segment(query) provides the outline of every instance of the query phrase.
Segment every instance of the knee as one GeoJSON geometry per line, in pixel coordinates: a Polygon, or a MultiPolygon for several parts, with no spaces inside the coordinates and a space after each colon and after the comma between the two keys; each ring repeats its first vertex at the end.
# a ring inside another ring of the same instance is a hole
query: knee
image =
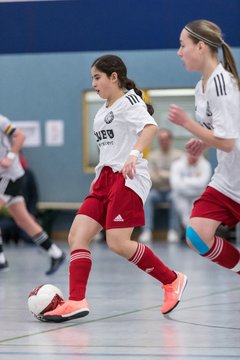
{"type": "Polygon", "coordinates": [[[202,239],[196,231],[190,226],[188,226],[186,230],[186,241],[189,247],[197,251],[200,255],[204,255],[205,254],[209,251],[209,247],[208,246],[202,239]]]}
{"type": "Polygon", "coordinates": [[[68,243],[71,249],[71,245],[73,244],[73,238],[71,233],[69,231],[68,238],[68,243]]]}
{"type": "Polygon", "coordinates": [[[71,229],[68,235],[68,243],[71,250],[73,248],[75,243],[76,243],[76,236],[75,238],[73,231],[72,233],[71,229]]]}
{"type": "Polygon", "coordinates": [[[113,252],[119,255],[121,255],[121,241],[118,241],[118,238],[116,236],[112,235],[111,236],[107,236],[106,241],[108,248],[113,252]]]}

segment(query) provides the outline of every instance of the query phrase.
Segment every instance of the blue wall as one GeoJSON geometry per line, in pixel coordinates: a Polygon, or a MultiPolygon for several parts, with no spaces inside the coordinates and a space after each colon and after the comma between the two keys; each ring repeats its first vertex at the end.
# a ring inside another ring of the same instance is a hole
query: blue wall
{"type": "MultiPolygon", "coordinates": [[[[0,56],[0,77],[1,81],[0,94],[0,106],[1,112],[13,120],[37,120],[41,122],[43,141],[41,147],[25,148],[25,152],[31,166],[36,173],[40,188],[41,201],[81,201],[88,191],[89,183],[93,176],[83,172],[82,115],[82,90],[91,89],[90,65],[97,56],[103,53],[91,52],[87,53],[8,55],[0,56]],[[53,147],[45,146],[44,139],[44,125],[47,119],[63,119],[65,124],[65,145],[60,147],[53,147]]],[[[116,53],[124,59],[128,67],[129,77],[135,79],[138,85],[143,88],[188,87],[193,87],[198,79],[198,74],[189,74],[184,70],[175,50],[155,50],[146,52],[134,51],[120,51],[116,53]]],[[[235,56],[240,60],[240,49],[234,49],[235,56]]]]}
{"type": "Polygon", "coordinates": [[[25,148],[25,153],[37,177],[40,189],[41,201],[81,201],[86,195],[93,175],[83,172],[82,113],[82,92],[87,89],[91,89],[90,66],[95,58],[105,52],[113,52],[122,57],[127,64],[129,75],[141,88],[193,87],[198,79],[198,74],[189,74],[184,70],[176,52],[180,30],[185,23],[195,18],[204,17],[217,22],[223,29],[226,34],[226,39],[233,48],[240,68],[240,37],[239,26],[240,0],[229,0],[227,10],[224,2],[217,0],[206,1],[168,0],[90,0],[72,1],[52,1],[0,4],[0,112],[13,120],[36,120],[41,121],[42,143],[40,147],[25,148]],[[65,144],[60,147],[50,147],[45,145],[44,126],[48,119],[63,119],[65,126],[65,144]]]}

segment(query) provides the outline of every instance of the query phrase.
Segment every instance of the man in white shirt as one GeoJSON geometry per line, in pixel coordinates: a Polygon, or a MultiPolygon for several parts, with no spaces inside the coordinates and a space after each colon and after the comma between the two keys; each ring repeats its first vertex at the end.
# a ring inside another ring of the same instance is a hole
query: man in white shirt
{"type": "Polygon", "coordinates": [[[172,140],[173,140],[173,136],[170,130],[166,129],[161,129],[158,134],[158,139],[159,147],[151,152],[148,157],[148,163],[149,171],[152,183],[152,187],[149,194],[144,207],[145,213],[145,225],[142,229],[142,231],[138,240],[143,243],[148,242],[152,240],[152,233],[154,229],[154,210],[158,202],[165,202],[169,203],[168,229],[167,240],[170,242],[174,242],[178,241],[178,237],[179,221],[171,199],[171,188],[169,179],[171,163],[182,155],[182,151],[173,147],[172,140]]]}
{"type": "Polygon", "coordinates": [[[170,181],[172,192],[172,200],[178,213],[182,226],[186,228],[189,220],[194,201],[201,196],[207,185],[211,177],[212,173],[212,169],[210,164],[208,160],[202,156],[196,155],[192,155],[189,153],[184,153],[179,159],[173,162],[170,171],[170,181]]]}

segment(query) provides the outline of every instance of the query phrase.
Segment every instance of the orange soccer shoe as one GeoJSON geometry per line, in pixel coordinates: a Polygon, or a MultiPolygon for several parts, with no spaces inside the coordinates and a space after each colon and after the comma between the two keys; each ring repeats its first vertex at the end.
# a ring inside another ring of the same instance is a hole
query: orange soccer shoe
{"type": "Polygon", "coordinates": [[[162,314],[167,314],[170,312],[177,306],[181,299],[182,295],[187,283],[187,276],[179,272],[176,272],[177,276],[177,278],[170,284],[163,285],[162,287],[165,292],[164,297],[164,301],[161,310],[162,314]]]}
{"type": "Polygon", "coordinates": [[[67,300],[58,305],[57,308],[51,311],[45,313],[38,319],[42,321],[53,322],[62,322],[72,320],[83,317],[89,314],[89,307],[87,302],[86,299],[84,299],[80,301],[71,300],[67,300]]]}

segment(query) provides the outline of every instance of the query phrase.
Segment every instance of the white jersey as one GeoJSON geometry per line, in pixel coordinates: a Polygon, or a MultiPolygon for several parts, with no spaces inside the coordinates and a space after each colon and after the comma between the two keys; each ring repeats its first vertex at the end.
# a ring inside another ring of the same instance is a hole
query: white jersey
{"type": "Polygon", "coordinates": [[[236,140],[234,149],[229,153],[217,149],[217,157],[218,163],[213,176],[209,185],[240,204],[240,172],[239,168],[240,164],[240,92],[236,82],[232,75],[228,72],[219,64],[208,80],[205,94],[202,90],[202,81],[199,81],[196,87],[196,119],[202,126],[213,130],[214,136],[225,139],[234,139],[236,140]]]}
{"type": "MultiPolygon", "coordinates": [[[[11,148],[11,134],[14,132],[15,128],[13,124],[11,123],[9,119],[1,115],[0,116],[0,159],[4,158],[10,150],[11,148]]],[[[19,158],[17,155],[16,157],[13,161],[12,165],[8,168],[4,168],[0,166],[0,178],[3,177],[7,178],[13,181],[14,181],[24,175],[24,171],[20,163],[19,158]]]]}
{"type": "MultiPolygon", "coordinates": [[[[108,107],[104,104],[97,113],[94,120],[94,133],[99,148],[100,156],[98,165],[96,167],[96,178],[98,178],[103,167],[107,166],[111,167],[114,172],[120,171],[128,158],[130,153],[137,141],[138,136],[146,125],[149,124],[157,125],[152,116],[148,113],[146,105],[142,99],[132,89],[116,101],[112,106],[108,107]]],[[[136,174],[134,179],[127,178],[125,184],[139,195],[144,203],[151,187],[151,182],[147,164],[147,160],[143,159],[142,155],[137,159],[136,170],[136,174]]]]}

